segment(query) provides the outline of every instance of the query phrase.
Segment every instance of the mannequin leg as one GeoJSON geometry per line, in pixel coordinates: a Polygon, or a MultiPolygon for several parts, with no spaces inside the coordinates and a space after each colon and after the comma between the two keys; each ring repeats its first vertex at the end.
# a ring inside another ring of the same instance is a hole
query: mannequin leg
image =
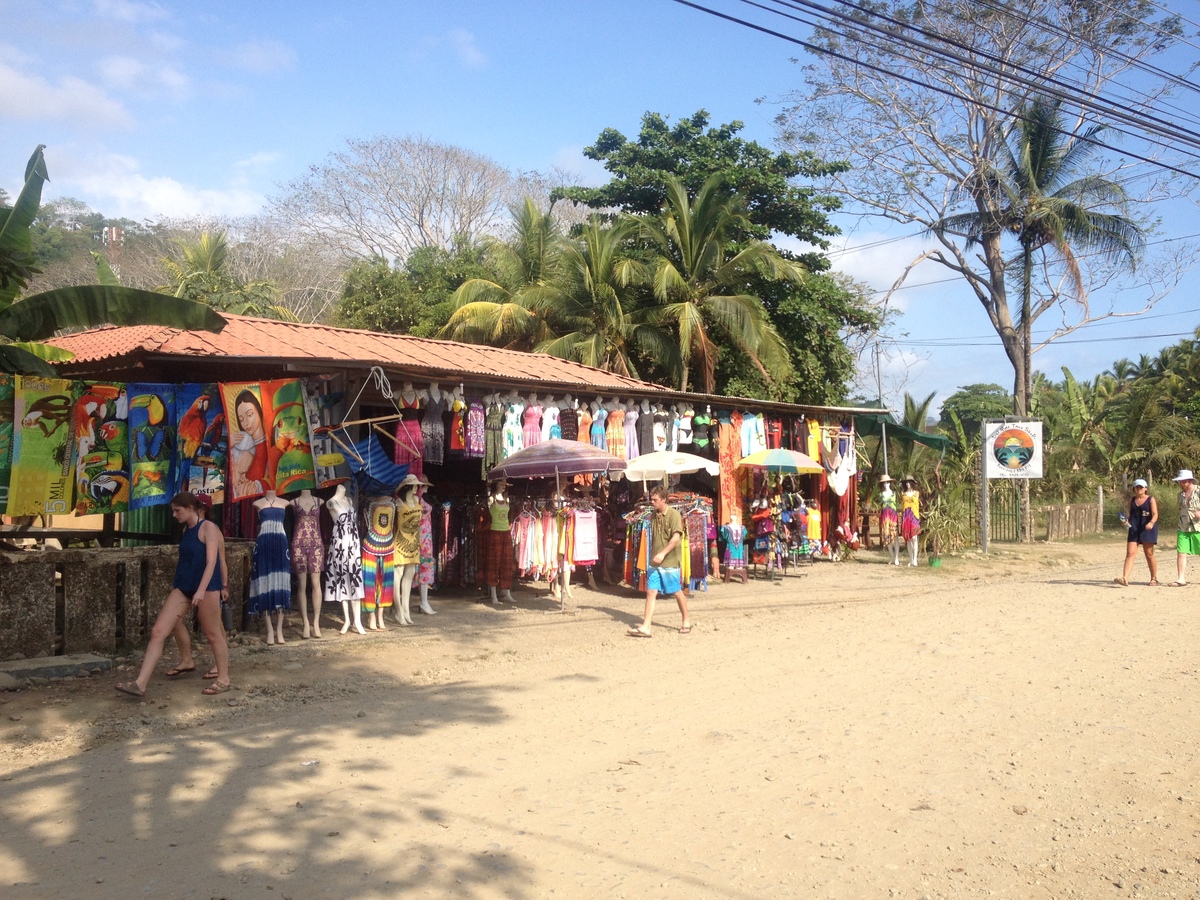
{"type": "Polygon", "coordinates": [[[399,598],[395,605],[395,617],[397,622],[403,626],[413,625],[410,612],[411,592],[412,584],[419,566],[405,565],[397,570],[396,575],[399,585],[399,598]]]}
{"type": "MultiPolygon", "coordinates": [[[[319,621],[320,621],[321,603],[322,594],[320,572],[314,572],[309,575],[311,581],[312,625],[312,636],[319,639],[321,635],[319,621]]],[[[303,597],[301,597],[301,602],[303,606],[303,597]]]]}
{"type": "Polygon", "coordinates": [[[564,597],[569,599],[575,597],[571,585],[571,567],[564,563],[562,569],[561,582],[562,580],[562,590],[564,597]]]}
{"type": "Polygon", "coordinates": [[[344,623],[340,633],[345,635],[351,627],[350,605],[350,601],[342,600],[343,618],[344,623]]]}
{"type": "Polygon", "coordinates": [[[300,610],[302,614],[302,622],[303,626],[302,635],[303,640],[311,637],[311,627],[308,613],[307,592],[307,577],[306,573],[301,572],[297,578],[296,593],[300,610]]]}
{"type": "Polygon", "coordinates": [[[429,603],[428,596],[429,585],[425,584],[420,584],[420,608],[423,613],[427,615],[436,615],[429,603]]]}
{"type": "Polygon", "coordinates": [[[284,624],[284,616],[285,610],[279,608],[276,615],[276,643],[281,645],[285,643],[283,624],[284,624]]]}
{"type": "Polygon", "coordinates": [[[909,566],[914,567],[918,565],[917,559],[918,555],[918,538],[914,537],[907,542],[907,547],[909,555],[909,566]]]}
{"type": "Polygon", "coordinates": [[[497,592],[497,586],[493,585],[489,587],[489,594],[492,605],[499,606],[500,602],[497,592]]]}
{"type": "Polygon", "coordinates": [[[362,623],[361,614],[362,601],[359,599],[352,599],[350,603],[353,613],[354,627],[359,634],[365,634],[366,632],[362,623]]]}

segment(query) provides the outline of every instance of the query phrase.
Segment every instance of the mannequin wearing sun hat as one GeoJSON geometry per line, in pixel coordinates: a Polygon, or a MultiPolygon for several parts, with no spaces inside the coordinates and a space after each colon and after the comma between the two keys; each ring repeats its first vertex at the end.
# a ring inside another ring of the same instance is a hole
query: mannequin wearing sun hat
{"type": "Polygon", "coordinates": [[[399,589],[399,602],[395,606],[395,618],[400,625],[413,625],[410,612],[410,604],[412,584],[420,568],[420,529],[423,511],[418,493],[419,487],[428,483],[420,476],[410,473],[401,483],[397,491],[398,497],[395,508],[395,583],[399,589]]]}
{"type": "Polygon", "coordinates": [[[1179,529],[1177,537],[1177,579],[1171,586],[1182,586],[1186,584],[1185,573],[1187,556],[1200,555],[1200,491],[1195,490],[1195,477],[1191,469],[1182,469],[1173,480],[1181,486],[1178,499],[1179,517],[1179,529]]]}
{"type": "Polygon", "coordinates": [[[909,555],[908,566],[913,567],[918,565],[919,536],[921,532],[920,511],[920,496],[915,479],[911,476],[906,476],[900,480],[902,486],[901,503],[901,518],[900,525],[901,537],[905,544],[909,555]]]}
{"type": "Polygon", "coordinates": [[[900,544],[899,537],[899,518],[896,498],[892,488],[892,478],[885,473],[880,479],[880,534],[881,542],[890,554],[890,565],[900,566],[899,553],[900,544]]]}

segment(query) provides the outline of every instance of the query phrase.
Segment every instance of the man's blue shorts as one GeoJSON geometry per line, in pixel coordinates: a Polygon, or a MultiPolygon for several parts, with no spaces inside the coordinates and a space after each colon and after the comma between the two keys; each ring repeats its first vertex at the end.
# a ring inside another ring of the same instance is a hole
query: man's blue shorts
{"type": "Polygon", "coordinates": [[[681,573],[680,568],[665,568],[650,566],[647,572],[647,589],[666,594],[674,594],[682,590],[681,573]]]}

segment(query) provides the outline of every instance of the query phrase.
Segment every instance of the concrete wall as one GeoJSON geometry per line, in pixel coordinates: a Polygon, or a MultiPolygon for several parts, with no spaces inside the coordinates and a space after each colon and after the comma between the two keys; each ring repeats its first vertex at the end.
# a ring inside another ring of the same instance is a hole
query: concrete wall
{"type": "MultiPolygon", "coordinates": [[[[155,619],[170,590],[179,551],[173,545],[115,549],[79,549],[0,553],[0,622],[0,660],[19,657],[31,658],[81,652],[112,653],[123,644],[143,644],[155,619]]],[[[241,627],[248,590],[251,543],[229,542],[226,549],[235,627],[241,627]]]]}

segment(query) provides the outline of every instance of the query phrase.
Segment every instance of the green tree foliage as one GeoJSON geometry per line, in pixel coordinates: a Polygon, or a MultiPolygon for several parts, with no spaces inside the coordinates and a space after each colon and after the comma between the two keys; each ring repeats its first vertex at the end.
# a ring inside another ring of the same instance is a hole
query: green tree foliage
{"type": "Polygon", "coordinates": [[[402,268],[394,268],[380,257],[354,263],[344,277],[342,295],[335,313],[335,324],[344,327],[358,328],[389,333],[435,337],[447,323],[454,310],[454,293],[466,282],[474,279],[491,280],[497,275],[484,261],[484,251],[479,245],[444,250],[436,247],[419,248],[410,253],[402,268]]]}
{"type": "Polygon", "coordinates": [[[295,315],[279,304],[278,291],[272,282],[261,280],[242,282],[230,275],[228,264],[229,248],[225,232],[205,232],[194,241],[179,239],[174,241],[179,256],[163,257],[162,263],[172,283],[159,289],[164,293],[170,292],[173,296],[207,304],[218,310],[237,314],[297,321],[295,315]]]}
{"type": "Polygon", "coordinates": [[[960,388],[943,401],[939,423],[942,429],[952,436],[954,432],[953,417],[957,417],[958,421],[966,435],[978,442],[980,438],[982,422],[989,419],[997,419],[1013,413],[1013,396],[999,385],[989,383],[967,385],[960,388]]]}
{"type": "MultiPolygon", "coordinates": [[[[825,239],[838,233],[825,214],[840,209],[840,201],[793,180],[822,178],[843,169],[844,165],[824,163],[811,153],[779,153],[737,136],[744,126],[739,120],[709,129],[710,114],[701,110],[671,126],[663,115],[649,111],[643,116],[638,138],[632,142],[614,128],[604,129],[594,145],[584,149],[585,156],[603,163],[614,179],[597,188],[577,187],[560,188],[552,193],[552,199],[567,199],[599,209],[614,209],[633,214],[654,215],[668,202],[667,179],[671,175],[683,183],[692,198],[712,176],[717,176],[743,199],[747,215],[743,233],[732,236],[768,240],[772,233],[789,235],[824,248],[825,239]]],[[[802,262],[814,272],[828,267],[827,261],[819,254],[807,255],[802,262]]]]}
{"type": "Polygon", "coordinates": [[[0,336],[12,341],[27,342],[24,348],[9,344],[0,346],[0,367],[6,371],[48,375],[55,374],[36,353],[39,343],[64,328],[85,328],[103,324],[123,325],[158,324],[181,328],[219,331],[226,321],[206,305],[149,292],[107,284],[70,287],[21,296],[30,278],[36,273],[33,256],[31,230],[38,213],[43,185],[48,179],[42,144],[38,146],[27,164],[24,186],[11,207],[0,207],[0,336]]]}

